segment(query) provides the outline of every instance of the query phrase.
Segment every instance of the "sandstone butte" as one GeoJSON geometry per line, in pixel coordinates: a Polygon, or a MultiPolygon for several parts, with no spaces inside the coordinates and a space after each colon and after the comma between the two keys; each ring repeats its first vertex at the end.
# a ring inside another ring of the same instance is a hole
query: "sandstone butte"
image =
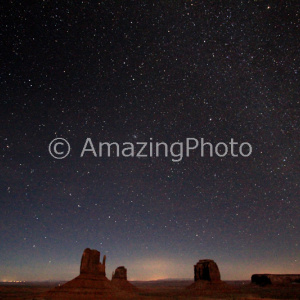
{"type": "MultiPolygon", "coordinates": [[[[134,286],[127,281],[127,271],[125,272],[126,278],[124,277],[116,279],[122,283],[113,283],[106,277],[105,266],[106,257],[104,255],[102,263],[100,261],[100,252],[96,250],[92,250],[88,248],[84,250],[81,261],[79,276],[64,284],[51,290],[44,295],[43,299],[59,299],[72,300],[85,299],[89,300],[96,299],[139,299],[138,295],[134,293],[135,289],[134,286]],[[130,288],[127,286],[133,286],[130,288]]],[[[118,276],[124,274],[125,268],[117,271],[118,276]]]]}
{"type": "MultiPolygon", "coordinates": [[[[123,266],[118,267],[112,275],[112,280],[107,280],[105,267],[106,257],[105,254],[101,264],[100,259],[100,252],[96,250],[92,250],[88,248],[84,250],[81,261],[79,276],[68,282],[47,292],[36,299],[57,299],[74,300],[85,299],[89,300],[96,299],[142,299],[138,293],[139,289],[137,288],[127,280],[127,269],[123,266]]],[[[230,286],[221,280],[220,271],[215,261],[208,259],[203,259],[198,261],[194,266],[194,283],[187,287],[186,292],[182,291],[179,295],[186,296],[202,296],[204,291],[216,291],[220,294],[233,292],[234,288],[230,286]]],[[[254,274],[251,279],[253,283],[261,285],[272,284],[288,284],[300,282],[300,274],[285,275],[263,274],[254,274]]]]}
{"type": "Polygon", "coordinates": [[[194,290],[210,289],[219,290],[226,290],[231,288],[225,283],[226,282],[221,281],[221,278],[219,269],[217,265],[214,260],[208,259],[202,259],[204,260],[199,260],[197,264],[195,265],[194,266],[194,283],[187,287],[187,289],[194,290]]]}
{"type": "Polygon", "coordinates": [[[123,266],[119,266],[121,267],[116,268],[115,272],[113,272],[112,277],[112,281],[111,279],[112,284],[119,288],[123,290],[132,291],[133,291],[137,292],[138,290],[136,287],[127,280],[127,269],[123,266]]]}
{"type": "Polygon", "coordinates": [[[269,284],[276,285],[283,285],[300,283],[300,274],[255,274],[251,276],[251,282],[258,285],[264,286],[269,284]]]}

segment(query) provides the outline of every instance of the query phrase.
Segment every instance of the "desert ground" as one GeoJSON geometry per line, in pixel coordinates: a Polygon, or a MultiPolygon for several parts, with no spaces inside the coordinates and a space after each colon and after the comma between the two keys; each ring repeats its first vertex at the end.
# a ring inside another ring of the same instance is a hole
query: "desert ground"
{"type": "MultiPolygon", "coordinates": [[[[250,281],[227,281],[226,283],[228,287],[224,289],[209,289],[197,291],[185,289],[194,281],[190,280],[159,280],[157,281],[132,281],[131,283],[137,287],[138,291],[131,296],[125,295],[127,296],[110,299],[157,299],[161,300],[166,299],[229,299],[233,300],[244,299],[254,300],[259,299],[300,299],[300,284],[295,284],[284,286],[275,286],[271,285],[263,287],[251,284],[250,281]]],[[[57,282],[32,283],[12,284],[2,283],[0,286],[0,299],[50,299],[45,296],[47,292],[62,283],[57,282]]]]}

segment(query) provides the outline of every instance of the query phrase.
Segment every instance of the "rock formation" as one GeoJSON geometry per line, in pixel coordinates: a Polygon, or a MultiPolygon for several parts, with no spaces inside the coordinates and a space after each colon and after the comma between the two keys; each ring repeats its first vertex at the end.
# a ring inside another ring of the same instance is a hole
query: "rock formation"
{"type": "Polygon", "coordinates": [[[221,280],[219,269],[217,265],[213,260],[209,259],[202,259],[204,260],[199,260],[199,262],[195,265],[194,266],[194,283],[189,286],[188,285],[188,289],[193,290],[208,290],[210,289],[222,291],[228,291],[230,288],[227,284],[222,281],[221,280]]]}
{"type": "Polygon", "coordinates": [[[127,269],[123,266],[119,266],[112,275],[112,284],[123,290],[132,291],[137,291],[138,289],[128,281],[127,280],[127,269]]]}
{"type": "Polygon", "coordinates": [[[263,286],[270,284],[278,285],[282,285],[296,283],[300,283],[300,274],[255,274],[251,276],[251,282],[255,284],[257,284],[263,286]]]}
{"type": "Polygon", "coordinates": [[[84,274],[101,275],[105,276],[106,275],[105,270],[105,265],[106,258],[105,254],[103,258],[103,262],[101,265],[100,258],[100,252],[96,250],[92,250],[88,248],[86,249],[85,249],[82,256],[80,270],[80,274],[84,274]]]}
{"type": "Polygon", "coordinates": [[[221,279],[219,269],[216,263],[212,260],[208,259],[203,259],[205,260],[199,260],[199,262],[195,265],[194,266],[194,280],[196,281],[200,280],[204,280],[212,282],[220,282],[221,279]]]}
{"type": "Polygon", "coordinates": [[[115,271],[112,276],[112,280],[117,279],[122,279],[127,280],[127,269],[123,266],[118,267],[115,271]]]}
{"type": "MultiPolygon", "coordinates": [[[[68,282],[47,292],[43,299],[62,299],[66,300],[85,299],[136,299],[137,297],[132,293],[130,289],[125,290],[112,283],[105,275],[105,264],[106,258],[104,255],[102,264],[100,261],[100,252],[96,250],[92,250],[88,248],[84,250],[81,261],[80,270],[80,275],[68,282]]],[[[127,282],[127,280],[121,279],[127,282]]]]}

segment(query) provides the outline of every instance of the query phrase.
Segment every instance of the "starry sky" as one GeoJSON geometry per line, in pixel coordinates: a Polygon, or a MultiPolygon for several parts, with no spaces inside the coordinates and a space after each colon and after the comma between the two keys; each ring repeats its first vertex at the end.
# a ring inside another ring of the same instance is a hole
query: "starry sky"
{"type": "Polygon", "coordinates": [[[70,279],[78,275],[81,255],[87,246],[107,255],[107,276],[119,265],[127,266],[129,279],[193,278],[193,266],[199,259],[210,258],[217,262],[223,279],[249,279],[252,273],[300,273],[299,228],[299,79],[299,8],[294,1],[167,1],[44,1],[21,3],[17,1],[2,1],[0,10],[1,20],[1,103],[0,132],[1,142],[0,185],[0,280],[50,280],[70,279]],[[151,140],[171,144],[189,137],[201,139],[213,143],[234,141],[251,143],[254,152],[248,157],[201,156],[199,150],[177,162],[173,162],[170,157],[94,157],[91,152],[80,158],[80,153],[87,137],[96,145],[100,142],[147,142],[151,140]],[[64,159],[56,160],[48,153],[48,145],[56,137],[64,137],[71,145],[70,155],[64,159]]]}

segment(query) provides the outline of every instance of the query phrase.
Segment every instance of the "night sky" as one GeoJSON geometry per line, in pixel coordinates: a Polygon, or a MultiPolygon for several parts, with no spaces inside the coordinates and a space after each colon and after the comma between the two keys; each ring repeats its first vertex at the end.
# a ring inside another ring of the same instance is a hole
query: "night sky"
{"type": "Polygon", "coordinates": [[[107,276],[119,265],[126,265],[129,279],[193,278],[193,266],[199,259],[210,258],[217,262],[223,279],[249,279],[252,273],[300,273],[299,151],[299,8],[294,1],[103,1],[75,1],[33,1],[29,4],[21,4],[17,1],[2,1],[0,11],[1,23],[1,82],[0,247],[0,280],[43,280],[70,279],[78,275],[81,255],[85,248],[90,247],[107,255],[107,276]],[[203,155],[198,148],[179,162],[174,162],[170,156],[150,157],[95,157],[91,151],[79,156],[88,137],[97,149],[99,142],[164,142],[169,145],[189,138],[204,139],[214,145],[220,142],[229,143],[231,138],[240,144],[247,141],[254,150],[249,157],[227,155],[223,157],[203,155]],[[56,137],[65,138],[71,145],[70,155],[63,159],[53,159],[48,150],[49,143],[56,137]]]}

